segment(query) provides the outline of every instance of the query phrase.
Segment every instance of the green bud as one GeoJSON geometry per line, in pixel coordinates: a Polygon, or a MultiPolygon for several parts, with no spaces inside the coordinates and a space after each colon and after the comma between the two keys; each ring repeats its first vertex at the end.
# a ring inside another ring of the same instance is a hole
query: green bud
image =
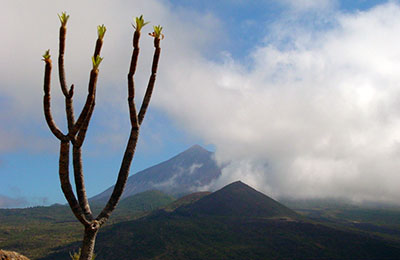
{"type": "Polygon", "coordinates": [[[161,33],[163,28],[163,27],[159,25],[157,26],[153,26],[154,31],[151,33],[148,34],[151,36],[159,39],[163,39],[164,37],[165,36],[161,33]]]}
{"type": "Polygon", "coordinates": [[[98,36],[98,38],[102,40],[106,31],[106,27],[104,25],[103,23],[103,25],[99,25],[97,28],[98,36]]]}
{"type": "Polygon", "coordinates": [[[103,59],[103,58],[98,55],[97,55],[96,59],[93,55],[92,58],[93,69],[97,70],[100,64],[103,59]]]}
{"type": "Polygon", "coordinates": [[[50,54],[50,50],[48,50],[50,49],[46,50],[44,54],[42,56],[44,61],[49,60],[51,56],[50,54]]]}
{"type": "Polygon", "coordinates": [[[145,22],[143,18],[143,15],[139,16],[141,17],[136,17],[135,20],[135,26],[133,23],[132,25],[136,30],[136,31],[140,32],[143,27],[149,23],[150,22],[145,22]]]}
{"type": "Polygon", "coordinates": [[[65,26],[70,16],[69,15],[68,16],[66,12],[62,12],[60,16],[60,14],[57,14],[59,18],[62,25],[63,26],[65,26]]]}

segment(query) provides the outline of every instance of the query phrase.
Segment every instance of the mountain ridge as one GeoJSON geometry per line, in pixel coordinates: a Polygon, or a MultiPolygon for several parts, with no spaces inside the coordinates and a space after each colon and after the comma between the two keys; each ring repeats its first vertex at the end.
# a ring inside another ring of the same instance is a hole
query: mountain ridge
{"type": "Polygon", "coordinates": [[[219,190],[203,197],[193,203],[177,208],[176,211],[179,214],[199,215],[241,217],[260,217],[265,218],[280,217],[284,217],[296,219],[300,217],[298,214],[275,200],[249,186],[241,181],[236,181],[225,186],[219,190]]]}
{"type": "MultiPolygon", "coordinates": [[[[369,233],[361,232],[342,227],[338,228],[327,223],[317,222],[298,215],[279,203],[242,182],[238,181],[230,184],[217,191],[210,194],[197,194],[199,199],[194,198],[192,203],[178,208],[174,211],[159,210],[136,220],[121,222],[107,226],[99,233],[96,245],[97,259],[101,260],[110,259],[131,260],[135,259],[198,260],[209,260],[220,259],[233,260],[250,259],[255,260],[282,259],[346,259],[350,256],[354,259],[397,259],[400,254],[400,241],[387,240],[369,233]]],[[[54,259],[65,260],[69,259],[68,252],[79,247],[79,242],[63,248],[57,252],[42,259],[47,260],[54,259]]]]}
{"type": "MultiPolygon", "coordinates": [[[[147,190],[159,190],[174,196],[178,196],[188,194],[199,190],[210,183],[221,175],[221,170],[216,163],[213,157],[213,153],[196,144],[186,150],[167,160],[131,175],[128,179],[122,199],[147,190]]],[[[111,196],[113,185],[104,191],[92,197],[91,200],[96,201],[101,201],[105,202],[111,196]]]]}

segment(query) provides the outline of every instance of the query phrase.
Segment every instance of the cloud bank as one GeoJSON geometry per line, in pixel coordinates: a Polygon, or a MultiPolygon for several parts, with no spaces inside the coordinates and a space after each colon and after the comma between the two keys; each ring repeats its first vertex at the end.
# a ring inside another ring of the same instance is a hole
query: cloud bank
{"type": "MultiPolygon", "coordinates": [[[[152,105],[165,113],[189,133],[215,146],[217,161],[225,166],[222,177],[214,184],[213,189],[239,179],[273,196],[350,198],[356,201],[375,201],[398,202],[400,197],[399,183],[400,155],[400,33],[400,5],[396,2],[390,2],[367,11],[345,14],[335,9],[335,1],[300,1],[285,1],[292,9],[293,18],[277,21],[268,28],[268,35],[260,35],[265,44],[255,46],[247,58],[238,60],[226,51],[212,61],[207,51],[226,39],[221,23],[215,16],[182,9],[173,9],[164,1],[97,1],[95,6],[90,2],[72,1],[66,5],[53,1],[42,1],[41,4],[15,0],[0,10],[0,33],[5,36],[0,51],[0,99],[2,111],[0,119],[14,123],[0,125],[1,152],[29,147],[37,148],[36,144],[21,141],[29,132],[46,150],[51,137],[44,123],[41,107],[43,66],[39,56],[49,47],[56,60],[58,21],[55,14],[65,10],[71,14],[67,38],[66,71],[69,84],[75,83],[77,105],[81,104],[85,96],[92,50],[96,36],[96,25],[104,23],[108,28],[103,51],[104,60],[100,69],[97,107],[105,116],[95,114],[93,119],[95,140],[106,140],[124,143],[128,124],[126,97],[126,75],[130,57],[132,30],[129,24],[133,15],[145,14],[147,20],[164,25],[166,37],[162,44],[162,55],[157,83],[159,87],[153,96],[152,105]],[[34,26],[20,17],[29,17],[33,13],[39,13],[34,26]],[[313,20],[305,18],[313,11],[313,20]],[[316,15],[321,9],[324,15],[316,15]]],[[[146,84],[152,49],[149,38],[143,41],[137,80],[139,98],[146,84]]],[[[61,127],[64,118],[62,101],[54,72],[53,81],[55,118],[61,127]]]]}
{"type": "Polygon", "coordinates": [[[285,27],[279,26],[279,21],[265,37],[265,44],[254,49],[249,58],[249,63],[233,59],[226,53],[223,64],[196,57],[181,57],[168,67],[168,74],[163,76],[168,86],[160,90],[157,103],[191,132],[216,146],[216,158],[222,164],[229,163],[215,187],[219,187],[232,181],[240,179],[273,196],[290,196],[300,198],[321,197],[347,198],[357,201],[380,201],[398,203],[400,196],[400,159],[400,33],[400,5],[390,2],[367,11],[348,14],[333,12],[330,18],[325,17],[327,27],[316,31],[283,21],[285,27]]]}

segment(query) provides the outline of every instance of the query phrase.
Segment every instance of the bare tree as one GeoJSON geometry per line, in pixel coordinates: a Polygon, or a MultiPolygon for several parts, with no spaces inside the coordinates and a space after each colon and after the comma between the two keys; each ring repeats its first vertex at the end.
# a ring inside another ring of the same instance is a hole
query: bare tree
{"type": "Polygon", "coordinates": [[[150,34],[154,39],[154,52],[150,78],[145,95],[138,114],[136,108],[134,78],[139,52],[139,41],[142,27],[146,25],[142,16],[136,18],[135,29],[133,37],[133,49],[128,76],[128,99],[131,129],[129,138],[119,171],[118,178],[111,196],[101,213],[95,218],[92,214],[86,193],[82,165],[82,147],[93,111],[95,106],[96,86],[99,70],[99,66],[102,60],[100,54],[106,29],[104,25],[98,26],[98,35],[92,60],[93,66],[90,75],[87,98],[83,108],[77,120],[75,120],[73,103],[74,85],[67,87],[64,68],[64,56],[66,32],[66,26],[69,16],[65,12],[59,15],[61,23],[59,34],[59,48],[58,65],[59,79],[62,92],[65,98],[65,106],[68,130],[66,135],[57,127],[52,117],[50,106],[50,85],[52,65],[49,50],[42,56],[45,63],[44,88],[44,112],[47,123],[51,131],[60,141],[59,166],[59,174],[62,190],[75,216],[84,225],[84,236],[79,260],[87,260],[92,259],[96,236],[101,226],[105,224],[119,201],[125,186],[138,139],[139,131],[148,107],[154,87],[160,52],[160,41],[163,37],[161,26],[154,26],[154,31],[150,34]],[[70,143],[72,146],[72,160],[77,198],[70,183],[69,170],[70,143]]]}

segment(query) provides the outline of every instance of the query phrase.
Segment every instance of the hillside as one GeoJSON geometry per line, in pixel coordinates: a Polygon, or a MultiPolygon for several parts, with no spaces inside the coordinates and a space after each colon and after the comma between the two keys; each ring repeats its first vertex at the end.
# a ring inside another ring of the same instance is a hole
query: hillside
{"type": "Polygon", "coordinates": [[[212,193],[210,192],[196,192],[182,197],[176,200],[162,209],[171,212],[177,209],[177,208],[191,204],[208,195],[212,193]]]}
{"type": "MultiPolygon", "coordinates": [[[[123,222],[105,227],[99,234],[96,245],[97,260],[110,259],[128,260],[141,259],[207,260],[220,259],[250,259],[254,260],[283,259],[352,259],[396,259],[400,253],[400,242],[388,240],[362,232],[342,227],[338,228],[299,217],[296,213],[270,198],[241,182],[235,182],[213,193],[203,196],[189,204],[183,205],[172,212],[160,210],[145,217],[136,220],[123,222]]],[[[68,251],[75,249],[79,244],[71,244],[58,252],[40,260],[61,259],[68,259],[68,251]]]]}
{"type": "MultiPolygon", "coordinates": [[[[37,207],[21,209],[0,209],[0,249],[3,249],[20,252],[32,259],[36,259],[47,255],[57,251],[63,246],[82,240],[82,226],[74,217],[69,206],[63,205],[54,205],[49,207],[37,207]]],[[[132,220],[144,215],[149,211],[157,209],[173,202],[175,199],[170,196],[159,191],[146,191],[122,200],[107,224],[118,223],[122,221],[132,220]]],[[[98,213],[101,209],[99,205],[93,205],[92,210],[98,213]]]]}
{"type": "Polygon", "coordinates": [[[262,193],[254,189],[240,181],[238,181],[225,186],[225,187],[186,206],[181,207],[176,210],[176,214],[201,215],[218,216],[255,217],[271,218],[272,217],[286,217],[297,218],[298,214],[262,193]]]}

